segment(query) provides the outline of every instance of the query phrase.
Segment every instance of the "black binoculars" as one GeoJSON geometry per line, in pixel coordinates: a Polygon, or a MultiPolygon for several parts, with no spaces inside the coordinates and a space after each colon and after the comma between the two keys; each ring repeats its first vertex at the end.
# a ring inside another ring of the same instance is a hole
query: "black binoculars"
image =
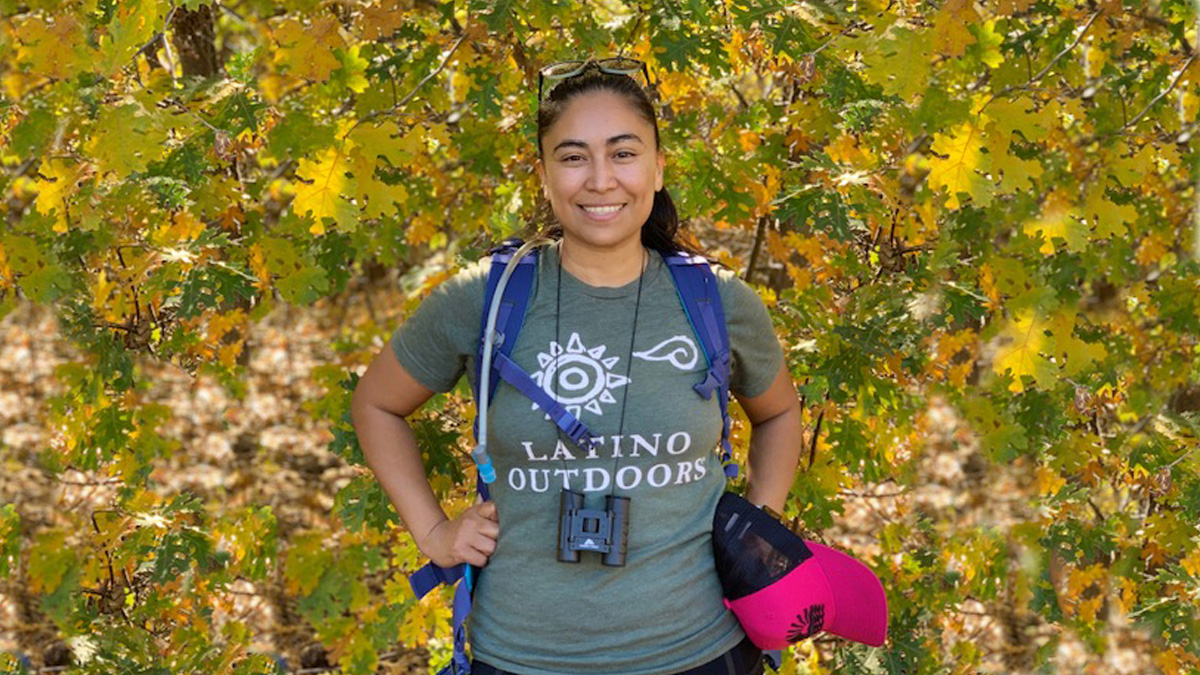
{"type": "Polygon", "coordinates": [[[609,566],[625,566],[628,537],[630,498],[611,495],[605,497],[605,510],[584,509],[585,494],[567,489],[562,489],[560,503],[559,546],[557,559],[561,562],[579,563],[581,552],[590,551],[600,553],[603,564],[609,566]]]}

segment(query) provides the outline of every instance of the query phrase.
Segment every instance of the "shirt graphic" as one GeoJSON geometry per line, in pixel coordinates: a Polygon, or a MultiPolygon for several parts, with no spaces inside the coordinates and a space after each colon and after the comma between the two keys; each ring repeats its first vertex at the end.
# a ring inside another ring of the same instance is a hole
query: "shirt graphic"
{"type": "Polygon", "coordinates": [[[649,361],[666,361],[678,369],[686,371],[695,367],[699,359],[699,351],[691,338],[683,335],[677,335],[662,342],[649,350],[634,352],[632,356],[649,361]]]}
{"type": "MultiPolygon", "coordinates": [[[[601,417],[605,413],[602,404],[617,403],[612,390],[629,384],[630,379],[614,370],[621,358],[617,356],[604,357],[607,347],[603,345],[591,348],[585,347],[578,333],[572,333],[565,349],[556,341],[550,341],[549,352],[538,352],[537,358],[540,369],[531,375],[535,382],[579,420],[584,409],[601,417]]],[[[538,409],[537,403],[532,403],[532,409],[538,409]]]]}

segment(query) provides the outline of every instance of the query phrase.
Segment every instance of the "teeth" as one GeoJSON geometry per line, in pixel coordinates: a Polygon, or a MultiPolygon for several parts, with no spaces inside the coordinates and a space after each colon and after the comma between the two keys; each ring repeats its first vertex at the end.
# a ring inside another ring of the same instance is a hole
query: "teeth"
{"type": "Polygon", "coordinates": [[[588,207],[586,206],[582,207],[586,212],[597,214],[606,214],[613,213],[619,210],[622,206],[618,205],[616,206],[594,207],[588,207]]]}

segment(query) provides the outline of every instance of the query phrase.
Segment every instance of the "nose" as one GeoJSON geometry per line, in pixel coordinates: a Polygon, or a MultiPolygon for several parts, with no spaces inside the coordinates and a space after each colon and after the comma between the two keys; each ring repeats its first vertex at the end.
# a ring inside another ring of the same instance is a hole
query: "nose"
{"type": "Polygon", "coordinates": [[[591,163],[591,170],[589,173],[586,187],[591,190],[597,192],[604,192],[616,186],[616,173],[613,167],[607,158],[601,158],[591,163]]]}

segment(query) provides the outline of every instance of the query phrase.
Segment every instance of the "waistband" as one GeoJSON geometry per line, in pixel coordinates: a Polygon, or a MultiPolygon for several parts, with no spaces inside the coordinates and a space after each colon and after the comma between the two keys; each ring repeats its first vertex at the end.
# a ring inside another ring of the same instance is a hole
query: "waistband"
{"type": "MultiPolygon", "coordinates": [[[[670,675],[762,675],[763,669],[762,651],[751,642],[748,637],[727,652],[702,665],[670,675]]],[[[500,670],[484,662],[475,660],[472,664],[471,675],[517,675],[508,671],[500,670]]]]}

